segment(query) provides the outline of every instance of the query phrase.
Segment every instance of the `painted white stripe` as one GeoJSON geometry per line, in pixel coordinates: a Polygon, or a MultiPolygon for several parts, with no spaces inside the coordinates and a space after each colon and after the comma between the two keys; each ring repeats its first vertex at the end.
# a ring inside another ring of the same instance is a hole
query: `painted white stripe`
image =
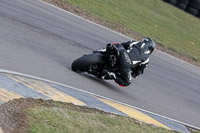
{"type": "Polygon", "coordinates": [[[82,90],[78,88],[73,87],[68,85],[63,84],[49,80],[33,76],[21,73],[11,71],[7,70],[0,69],[0,73],[11,74],[20,76],[30,78],[37,80],[54,84],[68,88],[70,88],[76,90],[92,95],[102,98],[104,98],[104,99],[119,103],[120,104],[134,108],[140,111],[146,112],[156,116],[164,118],[168,120],[176,122],[180,124],[184,125],[200,130],[200,127],[192,126],[194,125],[189,124],[176,120],[173,119],[168,117],[157,114],[147,110],[145,110],[141,108],[131,105],[115,100],[107,97],[96,94],[88,91],[82,90]]]}

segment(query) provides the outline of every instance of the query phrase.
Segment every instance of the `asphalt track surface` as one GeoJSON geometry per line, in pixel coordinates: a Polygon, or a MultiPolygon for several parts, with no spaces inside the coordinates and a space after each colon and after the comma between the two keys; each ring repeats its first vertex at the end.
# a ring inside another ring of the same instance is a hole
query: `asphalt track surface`
{"type": "Polygon", "coordinates": [[[123,88],[119,86],[112,81],[102,81],[86,74],[78,74],[72,71],[70,67],[73,60],[81,56],[86,53],[91,53],[91,50],[99,49],[105,46],[106,43],[111,42],[121,42],[129,40],[128,38],[124,36],[66,12],[63,11],[37,0],[0,0],[0,69],[10,70],[31,75],[65,84],[107,97],[128,104],[168,117],[200,128],[200,70],[199,68],[182,61],[156,50],[151,58],[149,67],[146,69],[144,75],[132,80],[132,84],[128,87],[123,88]]]}

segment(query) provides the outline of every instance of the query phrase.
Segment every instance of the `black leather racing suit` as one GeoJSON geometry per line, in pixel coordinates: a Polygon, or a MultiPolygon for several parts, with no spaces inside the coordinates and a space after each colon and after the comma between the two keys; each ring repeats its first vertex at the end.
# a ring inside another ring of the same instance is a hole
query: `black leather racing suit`
{"type": "MultiPolygon", "coordinates": [[[[140,42],[134,41],[136,40],[132,40],[130,41],[121,43],[121,44],[116,43],[113,45],[119,46],[119,45],[123,46],[123,49],[120,49],[120,56],[118,57],[119,73],[115,73],[109,72],[107,73],[113,76],[111,77],[114,77],[115,82],[119,84],[121,86],[127,86],[131,84],[131,75],[135,78],[141,74],[143,74],[144,69],[146,68],[149,62],[150,55],[150,51],[146,48],[145,49],[145,45],[140,42]]],[[[102,49],[102,51],[105,51],[105,49],[102,49]]]]}

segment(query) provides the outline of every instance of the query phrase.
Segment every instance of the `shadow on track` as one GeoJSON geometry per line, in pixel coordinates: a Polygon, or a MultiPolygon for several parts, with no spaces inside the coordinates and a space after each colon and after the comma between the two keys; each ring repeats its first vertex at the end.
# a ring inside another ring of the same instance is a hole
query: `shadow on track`
{"type": "Polygon", "coordinates": [[[71,68],[71,66],[66,66],[66,68],[67,68],[74,73],[75,73],[80,76],[86,78],[91,81],[93,82],[101,85],[107,89],[111,90],[109,91],[114,91],[115,93],[119,93],[128,97],[131,95],[124,90],[128,88],[125,87],[122,87],[118,86],[113,79],[113,83],[116,84],[116,85],[114,85],[110,83],[108,81],[99,79],[92,75],[85,73],[78,73],[74,72],[71,68]]]}
{"type": "MultiPolygon", "coordinates": [[[[108,95],[106,96],[115,100],[119,101],[129,104],[128,102],[118,99],[118,100],[114,97],[116,96],[121,97],[127,97],[125,98],[130,99],[134,101],[135,100],[137,100],[137,97],[133,96],[132,93],[129,92],[130,88],[132,91],[133,87],[134,86],[130,87],[132,86],[126,87],[121,87],[119,86],[113,81],[112,80],[113,84],[112,84],[107,81],[99,79],[92,75],[90,75],[86,73],[77,73],[73,71],[70,67],[67,67],[67,69],[68,69],[72,72],[78,76],[80,76],[80,77],[88,79],[90,81],[96,83],[98,87],[99,89],[104,89],[105,90],[101,90],[105,92],[105,91],[109,93],[112,93],[113,97],[108,95]],[[112,85],[115,84],[116,84],[116,85],[112,85]],[[99,85],[101,85],[101,86],[98,86],[99,85]],[[100,87],[102,86],[102,87],[102,88],[100,87]],[[106,91],[107,90],[109,91],[106,91]],[[110,91],[112,92],[109,92],[110,91]]],[[[105,96],[104,94],[103,96],[105,96]]]]}
{"type": "Polygon", "coordinates": [[[97,78],[95,76],[84,73],[83,73],[79,74],[79,75],[92,81],[93,82],[100,84],[113,91],[121,93],[125,93],[124,92],[122,89],[124,88],[120,88],[111,84],[111,83],[105,81],[97,78]]]}
{"type": "Polygon", "coordinates": [[[120,96],[122,93],[123,96],[128,97],[129,97],[134,100],[135,99],[137,98],[134,97],[124,89],[126,89],[126,87],[121,87],[115,86],[108,82],[104,80],[99,79],[94,76],[84,73],[83,73],[79,75],[84,76],[82,77],[86,78],[96,83],[100,84],[104,86],[108,89],[115,92],[116,93],[120,93],[120,96]]]}

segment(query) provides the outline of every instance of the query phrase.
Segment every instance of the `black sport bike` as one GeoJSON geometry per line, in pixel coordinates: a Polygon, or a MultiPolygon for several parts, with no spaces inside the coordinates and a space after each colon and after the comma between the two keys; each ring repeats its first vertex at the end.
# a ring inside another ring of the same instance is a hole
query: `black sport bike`
{"type": "MultiPolygon", "coordinates": [[[[119,63],[118,59],[120,55],[120,49],[124,49],[123,46],[119,45],[113,45],[109,43],[106,47],[106,52],[95,51],[91,54],[86,54],[81,57],[77,58],[79,59],[74,60],[71,66],[72,70],[78,73],[86,72],[95,76],[98,78],[101,78],[103,75],[104,77],[105,72],[112,72],[117,73],[119,72],[118,65],[119,67],[118,63],[119,63]]],[[[106,76],[104,79],[113,79],[113,77],[106,76]]]]}

